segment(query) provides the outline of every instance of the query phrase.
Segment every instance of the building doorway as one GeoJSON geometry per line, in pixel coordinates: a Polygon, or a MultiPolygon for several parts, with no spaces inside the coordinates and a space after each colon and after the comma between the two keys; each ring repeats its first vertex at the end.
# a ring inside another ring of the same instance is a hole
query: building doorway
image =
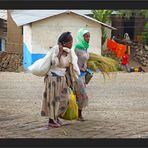
{"type": "Polygon", "coordinates": [[[124,35],[126,33],[128,33],[131,40],[134,40],[134,32],[135,22],[135,18],[133,17],[128,18],[130,19],[125,18],[127,19],[123,19],[123,23],[124,27],[123,31],[124,35]]]}

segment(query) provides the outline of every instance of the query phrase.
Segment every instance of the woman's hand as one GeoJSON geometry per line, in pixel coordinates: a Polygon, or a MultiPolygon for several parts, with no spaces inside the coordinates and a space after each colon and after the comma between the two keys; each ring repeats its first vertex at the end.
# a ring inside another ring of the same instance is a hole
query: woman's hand
{"type": "Polygon", "coordinates": [[[85,68],[81,68],[80,71],[85,72],[87,70],[85,68]]]}
{"type": "Polygon", "coordinates": [[[60,58],[63,53],[63,46],[61,45],[59,45],[59,52],[58,56],[59,60],[60,58]]]}
{"type": "Polygon", "coordinates": [[[62,56],[66,57],[68,53],[67,52],[63,50],[63,46],[59,46],[59,52],[58,57],[60,60],[61,56],[62,56]]]}

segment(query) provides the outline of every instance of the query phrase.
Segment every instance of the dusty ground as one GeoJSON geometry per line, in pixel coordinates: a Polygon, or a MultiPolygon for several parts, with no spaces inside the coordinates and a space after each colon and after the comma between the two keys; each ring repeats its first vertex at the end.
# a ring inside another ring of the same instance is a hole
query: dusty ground
{"type": "Polygon", "coordinates": [[[31,74],[22,72],[22,73],[0,72],[0,77],[0,138],[56,138],[109,138],[147,138],[148,136],[148,73],[119,73],[111,78],[106,80],[105,83],[101,74],[95,74],[95,75],[90,83],[87,87],[89,98],[89,106],[85,110],[84,115],[86,119],[86,122],[72,121],[64,121],[65,125],[57,129],[52,129],[47,127],[47,118],[40,117],[40,109],[42,93],[43,83],[43,78],[37,77],[31,74]]]}

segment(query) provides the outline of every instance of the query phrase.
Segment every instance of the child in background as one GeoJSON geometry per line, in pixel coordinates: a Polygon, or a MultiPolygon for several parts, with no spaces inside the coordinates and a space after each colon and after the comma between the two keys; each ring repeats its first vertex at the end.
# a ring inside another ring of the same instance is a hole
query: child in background
{"type": "Polygon", "coordinates": [[[130,71],[128,67],[129,60],[128,51],[127,49],[125,53],[122,57],[121,62],[121,68],[122,70],[126,69],[127,72],[131,72],[130,71]]]}

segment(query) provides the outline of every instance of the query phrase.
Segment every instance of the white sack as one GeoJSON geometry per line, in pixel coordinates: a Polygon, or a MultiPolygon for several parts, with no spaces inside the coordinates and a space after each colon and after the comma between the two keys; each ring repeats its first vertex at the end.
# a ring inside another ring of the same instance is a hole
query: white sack
{"type": "Polygon", "coordinates": [[[55,57],[57,53],[56,54],[53,52],[58,51],[54,49],[58,47],[57,46],[52,48],[51,48],[46,55],[46,56],[36,61],[30,66],[28,68],[29,71],[33,74],[37,76],[38,76],[42,77],[46,75],[50,69],[52,63],[55,59],[53,58],[55,57]]]}

